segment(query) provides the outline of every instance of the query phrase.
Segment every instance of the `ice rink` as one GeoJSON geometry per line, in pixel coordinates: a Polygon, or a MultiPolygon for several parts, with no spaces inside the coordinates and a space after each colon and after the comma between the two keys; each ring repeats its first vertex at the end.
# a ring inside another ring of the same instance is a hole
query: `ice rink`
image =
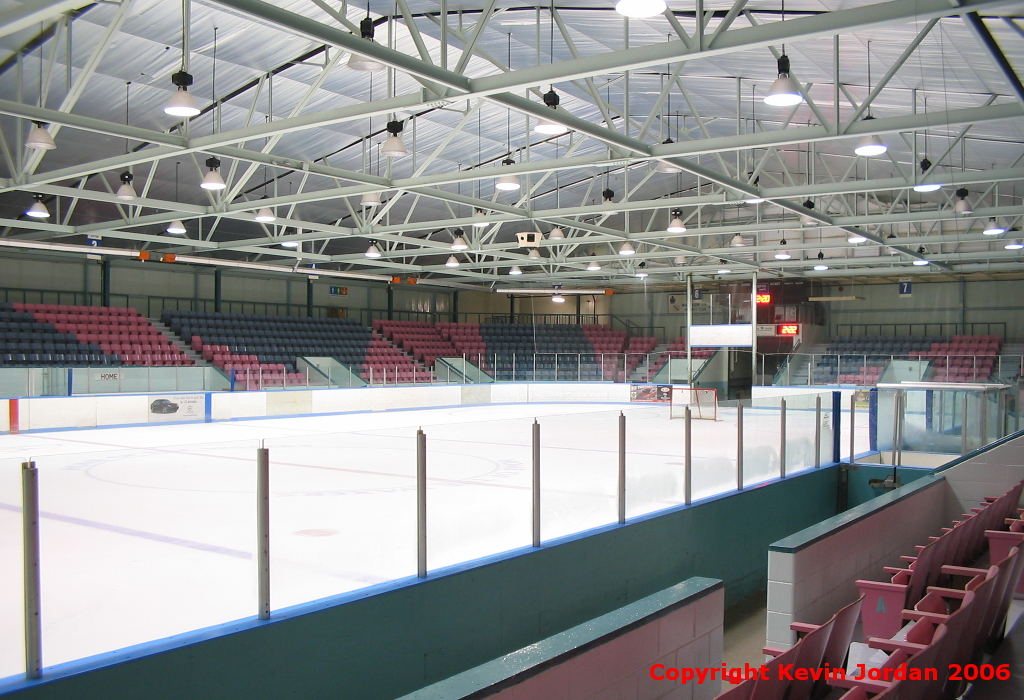
{"type": "MultiPolygon", "coordinates": [[[[684,421],[669,419],[667,404],[626,404],[532,404],[445,408],[195,424],[53,432],[0,436],[0,678],[23,673],[20,463],[30,457],[38,465],[41,514],[43,662],[47,666],[256,615],[255,454],[262,440],[271,453],[271,604],[274,610],[416,574],[415,430],[422,426],[428,441],[428,565],[430,570],[530,545],[530,426],[536,416],[541,426],[542,539],[548,540],[616,521],[618,411],[627,415],[627,518],[682,504],[684,421]]],[[[695,500],[736,488],[736,409],[720,409],[719,421],[693,421],[693,496],[695,500]]],[[[777,409],[745,409],[744,481],[748,485],[778,476],[780,427],[777,409]]],[[[793,473],[813,466],[815,412],[805,401],[787,412],[787,471],[793,473]]],[[[832,460],[832,431],[826,424],[822,434],[823,463],[832,460]]],[[[866,415],[858,414],[858,450],[867,450],[866,415]]],[[[848,454],[848,433],[844,424],[842,454],[848,454]]]]}

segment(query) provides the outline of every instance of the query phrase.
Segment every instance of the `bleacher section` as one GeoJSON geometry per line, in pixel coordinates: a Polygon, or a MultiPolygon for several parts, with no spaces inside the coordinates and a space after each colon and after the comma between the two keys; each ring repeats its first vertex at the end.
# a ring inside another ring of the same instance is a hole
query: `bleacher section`
{"type": "Polygon", "coordinates": [[[449,340],[444,339],[434,324],[427,322],[375,320],[372,328],[427,368],[432,368],[436,357],[452,357],[461,355],[449,340]]]}
{"type": "Polygon", "coordinates": [[[236,388],[255,389],[265,387],[306,385],[306,375],[296,371],[297,357],[332,357],[356,371],[362,378],[375,384],[388,383],[430,382],[429,373],[404,352],[374,331],[348,319],[292,317],[183,311],[165,311],[161,319],[205,359],[236,378],[236,388]]]}
{"type": "Polygon", "coordinates": [[[860,386],[873,386],[878,382],[887,364],[894,359],[918,359],[930,361],[931,367],[923,379],[927,381],[962,382],[989,381],[1000,346],[999,336],[956,336],[952,338],[937,336],[887,337],[864,336],[860,337],[838,337],[831,342],[825,355],[815,358],[815,365],[811,371],[812,384],[854,384],[860,386]]]}
{"type": "Polygon", "coordinates": [[[966,692],[971,675],[949,673],[952,664],[965,669],[967,664],[979,664],[1003,637],[1010,604],[1024,569],[1020,548],[1024,542],[1024,523],[1017,508],[1024,482],[997,498],[989,498],[909,556],[901,557],[907,568],[884,567],[892,581],[857,581],[861,596],[821,625],[794,622],[790,629],[804,636],[790,649],[764,648],[764,652],[774,657],[761,675],[738,684],[718,696],[719,700],[804,700],[835,696],[833,689],[848,689],[841,700],[867,700],[869,694],[880,700],[951,700],[966,692]],[[847,668],[844,678],[821,670],[847,668]],[[859,616],[862,641],[855,641],[859,616]],[[869,673],[859,673],[858,664],[863,662],[869,673]]]}
{"type": "MultiPolygon", "coordinates": [[[[685,337],[677,337],[672,342],[658,358],[652,364],[648,371],[648,380],[654,377],[667,363],[669,359],[686,359],[687,355],[687,342],[685,337]]],[[[694,360],[711,358],[717,348],[705,347],[694,347],[691,352],[691,356],[694,360]]]]}
{"type": "Polygon", "coordinates": [[[191,359],[135,309],[41,304],[0,304],[0,365],[33,367],[42,366],[181,366],[194,364],[191,359]]]}

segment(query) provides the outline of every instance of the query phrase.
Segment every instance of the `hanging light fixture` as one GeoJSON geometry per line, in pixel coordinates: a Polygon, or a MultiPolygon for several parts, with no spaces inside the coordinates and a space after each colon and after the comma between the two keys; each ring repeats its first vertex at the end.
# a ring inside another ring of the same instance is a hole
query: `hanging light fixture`
{"type": "MultiPolygon", "coordinates": [[[[473,216],[474,219],[483,219],[486,217],[486,213],[481,209],[477,208],[474,213],[473,216]]],[[[485,221],[481,220],[475,220],[472,225],[475,227],[482,228],[487,226],[489,224],[485,221]]]]}
{"type": "Polygon", "coordinates": [[[973,213],[973,207],[967,199],[970,191],[966,188],[960,188],[956,190],[955,194],[958,198],[954,206],[955,213],[966,216],[973,213]]]}
{"type": "MultiPolygon", "coordinates": [[[[679,166],[667,161],[659,160],[655,166],[655,172],[669,174],[676,174],[682,172],[682,168],[679,166]]],[[[670,138],[666,138],[662,143],[665,145],[673,144],[675,142],[670,138]]]]}
{"type": "Polygon", "coordinates": [[[364,254],[366,258],[381,258],[382,254],[375,244],[375,242],[371,242],[364,254]]]}
{"type": "MultiPolygon", "coordinates": [[[[280,245],[285,248],[295,249],[300,247],[300,241],[284,241],[280,245]]],[[[297,229],[295,233],[300,233],[301,231],[297,229]]]]}
{"type": "Polygon", "coordinates": [[[408,151],[404,142],[400,136],[403,130],[403,125],[401,121],[393,120],[387,123],[386,128],[390,136],[386,139],[381,148],[381,154],[388,157],[402,157],[408,155],[408,151]]]}
{"type": "Polygon", "coordinates": [[[726,268],[722,268],[717,270],[717,274],[728,274],[732,272],[731,269],[726,268]]]}
{"type": "Polygon", "coordinates": [[[455,251],[460,251],[467,250],[469,246],[463,237],[463,230],[457,228],[455,232],[456,236],[451,245],[451,249],[455,251]]]}
{"type": "Polygon", "coordinates": [[[187,232],[186,228],[181,220],[174,220],[165,229],[167,233],[177,235],[181,235],[187,232]]]}
{"type": "Polygon", "coordinates": [[[138,196],[132,185],[133,177],[131,172],[126,171],[120,174],[120,178],[121,184],[115,195],[117,199],[128,201],[133,200],[138,196]]]}
{"type": "Polygon", "coordinates": [[[187,118],[197,116],[201,111],[188,89],[194,82],[193,76],[182,69],[171,76],[171,82],[178,88],[163,108],[166,114],[177,117],[187,118]]]}
{"type": "MultiPolygon", "coordinates": [[[[354,70],[372,72],[384,70],[387,67],[382,63],[360,54],[352,53],[348,63],[348,67],[354,70]]],[[[375,31],[373,18],[367,16],[360,21],[360,37],[365,40],[373,44],[374,32],[375,31]]]]}
{"type": "Polygon", "coordinates": [[[521,275],[522,273],[521,269],[517,266],[513,265],[508,272],[509,275],[521,275]]]}
{"type": "Polygon", "coordinates": [[[788,260],[792,258],[792,255],[786,251],[780,250],[774,254],[774,258],[778,260],[788,260]]]}
{"type": "Polygon", "coordinates": [[[920,164],[921,175],[922,181],[912,187],[915,192],[925,193],[939,190],[942,186],[941,184],[924,182],[923,180],[926,174],[932,166],[931,161],[926,157],[921,160],[920,164]]]}
{"type": "MultiPolygon", "coordinates": [[[[563,124],[553,121],[546,117],[541,117],[534,128],[534,132],[546,135],[562,135],[569,131],[568,127],[563,124]]],[[[558,112],[559,97],[552,87],[548,92],[544,93],[543,98],[544,104],[554,112],[558,112]]]]}
{"type": "MultiPolygon", "coordinates": [[[[886,145],[877,134],[866,134],[860,140],[854,150],[857,155],[867,157],[877,156],[886,153],[888,149],[886,145]]],[[[864,122],[875,119],[870,114],[864,118],[864,122]]]]}
{"type": "Polygon", "coordinates": [[[756,205],[757,204],[763,203],[767,200],[764,198],[756,197],[752,197],[744,200],[746,204],[756,205]]]}
{"type": "Polygon", "coordinates": [[[564,303],[566,298],[559,293],[557,293],[550,298],[553,303],[564,303]]]}
{"type": "Polygon", "coordinates": [[[451,268],[459,267],[460,264],[457,258],[453,254],[446,260],[445,266],[451,268]]]}
{"type": "Polygon", "coordinates": [[[777,63],[778,75],[764,99],[765,104],[772,106],[794,106],[803,102],[803,97],[795,82],[790,76],[790,59],[784,52],[779,58],[777,63]]]}
{"type": "Polygon", "coordinates": [[[663,0],[618,0],[615,6],[616,11],[621,15],[631,18],[649,18],[663,13],[667,8],[667,3],[663,0]]]}
{"type": "Polygon", "coordinates": [[[382,202],[381,201],[380,194],[376,192],[369,192],[363,194],[360,200],[360,205],[364,208],[370,208],[380,206],[382,202]]]}
{"type": "Polygon", "coordinates": [[[628,242],[624,242],[620,247],[618,253],[621,255],[632,255],[636,252],[633,246],[628,242]]]}
{"type": "Polygon", "coordinates": [[[221,175],[219,174],[218,169],[221,165],[221,161],[215,157],[210,157],[204,162],[210,171],[204,177],[200,185],[201,188],[214,191],[218,190],[222,190],[226,188],[226,184],[221,175]]]}
{"type": "Polygon", "coordinates": [[[602,269],[600,264],[596,261],[592,261],[588,263],[586,270],[591,271],[598,271],[602,269]]]}
{"type": "Polygon", "coordinates": [[[687,264],[688,260],[687,256],[680,255],[680,256],[675,257],[673,261],[675,265],[683,265],[687,264]]]}
{"type": "Polygon", "coordinates": [[[635,274],[636,277],[642,279],[648,277],[648,273],[643,271],[640,271],[635,274]]]}
{"type": "MultiPolygon", "coordinates": [[[[803,226],[814,226],[818,224],[818,220],[809,214],[805,214],[801,216],[800,221],[803,226]]],[[[812,200],[808,199],[802,204],[806,209],[813,210],[815,205],[812,200]]]]}
{"type": "Polygon", "coordinates": [[[543,259],[538,250],[533,249],[529,251],[527,258],[531,260],[538,260],[543,259]]]}
{"type": "Polygon", "coordinates": [[[994,217],[990,217],[986,226],[983,232],[984,235],[1000,235],[1006,232],[1005,227],[1000,226],[996,218],[994,217]]]}
{"type": "Polygon", "coordinates": [[[678,209],[675,209],[671,211],[672,218],[666,230],[669,233],[684,233],[687,229],[681,218],[682,211],[678,209]]]}
{"type": "MultiPolygon", "coordinates": [[[[520,184],[517,176],[513,174],[507,174],[500,176],[495,185],[495,189],[506,191],[512,191],[520,189],[520,184]]],[[[508,166],[515,165],[515,161],[510,158],[506,158],[501,162],[502,166],[508,166]]]]}
{"type": "Polygon", "coordinates": [[[613,190],[607,187],[602,191],[603,204],[610,204],[614,203],[613,199],[615,194],[613,190]]]}
{"type": "Polygon", "coordinates": [[[30,131],[25,142],[25,147],[30,149],[39,150],[52,150],[56,148],[55,142],[46,127],[44,122],[33,122],[34,126],[30,131]]]}
{"type": "Polygon", "coordinates": [[[829,269],[829,266],[824,264],[817,264],[812,267],[816,271],[824,271],[829,269]]]}
{"type": "Polygon", "coordinates": [[[1024,248],[1024,243],[1019,239],[1015,239],[1005,244],[1004,248],[1008,250],[1018,250],[1024,248]]]}
{"type": "MultiPolygon", "coordinates": [[[[268,207],[263,207],[259,209],[254,218],[255,221],[263,223],[268,223],[276,220],[276,216],[273,210],[268,207]]],[[[261,199],[267,199],[266,194],[261,199]]]]}
{"type": "Polygon", "coordinates": [[[34,201],[33,204],[26,210],[25,214],[30,217],[35,218],[47,218],[51,215],[42,200],[44,196],[41,194],[33,194],[34,201]]]}
{"type": "Polygon", "coordinates": [[[737,234],[730,240],[730,247],[743,247],[747,245],[746,241],[744,239],[741,234],[737,234]]]}
{"type": "Polygon", "coordinates": [[[556,225],[551,230],[548,235],[549,240],[560,240],[565,239],[564,231],[560,227],[556,225]]]}
{"type": "Polygon", "coordinates": [[[930,261],[925,259],[917,259],[912,262],[913,265],[918,266],[925,266],[930,264],[930,261]]]}
{"type": "Polygon", "coordinates": [[[849,243],[856,244],[863,243],[869,240],[865,236],[855,233],[850,235],[847,239],[849,243]]]}

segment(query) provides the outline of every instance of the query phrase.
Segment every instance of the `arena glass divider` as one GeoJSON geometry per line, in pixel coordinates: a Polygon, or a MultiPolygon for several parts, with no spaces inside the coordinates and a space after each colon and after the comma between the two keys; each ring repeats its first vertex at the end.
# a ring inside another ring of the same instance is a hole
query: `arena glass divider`
{"type": "Polygon", "coordinates": [[[26,670],[25,639],[22,504],[22,459],[0,459],[0,678],[25,675],[26,670]]]}
{"type": "MultiPolygon", "coordinates": [[[[744,486],[748,486],[777,478],[780,472],[780,431],[781,397],[759,397],[743,400],[743,411],[744,433],[743,448],[744,486]]],[[[735,439],[730,447],[735,451],[735,439]]]]}
{"type": "MultiPolygon", "coordinates": [[[[625,491],[626,519],[654,512],[683,504],[685,495],[683,425],[683,419],[669,419],[669,403],[636,403],[620,410],[626,418],[625,491]]],[[[594,423],[609,431],[608,437],[618,437],[616,423],[595,419],[594,423]]],[[[614,455],[606,456],[598,456],[601,463],[616,464],[614,455]]],[[[613,411],[611,417],[617,416],[619,411],[613,411]]]]}
{"type": "MultiPolygon", "coordinates": [[[[264,447],[269,450],[270,476],[270,523],[271,619],[275,610],[393,580],[416,575],[416,425],[392,430],[361,431],[355,425],[349,432],[264,439],[264,447]]],[[[427,456],[428,477],[441,461],[427,456]]],[[[426,426],[429,450],[434,447],[430,426],[426,426]]]]}
{"type": "MultiPolygon", "coordinates": [[[[691,441],[691,499],[695,501],[718,494],[736,490],[737,450],[737,420],[736,401],[718,401],[717,419],[699,419],[697,409],[692,406],[691,415],[692,436],[691,441]]],[[[676,418],[669,421],[673,428],[678,426],[679,464],[683,466],[685,419],[676,418]]]]}
{"type": "Polygon", "coordinates": [[[786,446],[786,476],[813,469],[821,465],[832,462],[834,453],[834,442],[832,426],[832,392],[796,394],[786,396],[787,441],[786,446]]]}
{"type": "Polygon", "coordinates": [[[145,448],[37,456],[40,521],[42,638],[42,659],[45,667],[256,615],[256,441],[249,441],[187,445],[175,448],[145,448]]]}

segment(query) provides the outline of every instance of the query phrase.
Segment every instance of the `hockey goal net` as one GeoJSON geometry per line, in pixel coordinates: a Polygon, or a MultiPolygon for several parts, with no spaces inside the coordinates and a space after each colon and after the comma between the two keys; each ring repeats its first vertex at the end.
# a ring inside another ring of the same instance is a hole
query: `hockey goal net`
{"type": "Polygon", "coordinates": [[[685,418],[685,409],[689,406],[692,419],[717,420],[718,403],[717,390],[713,389],[699,389],[687,387],[672,387],[671,392],[670,418],[685,418]]]}

